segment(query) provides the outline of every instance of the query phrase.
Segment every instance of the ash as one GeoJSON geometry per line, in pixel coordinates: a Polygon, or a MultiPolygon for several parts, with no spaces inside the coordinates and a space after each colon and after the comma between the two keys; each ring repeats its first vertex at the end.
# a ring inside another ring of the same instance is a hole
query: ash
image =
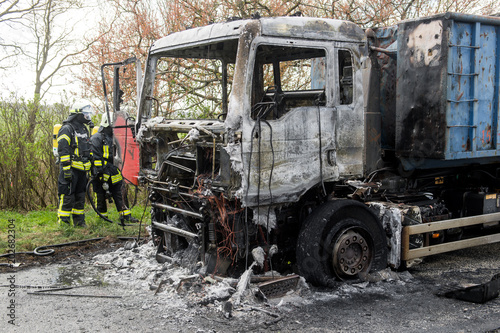
{"type": "MultiPolygon", "coordinates": [[[[413,279],[409,273],[397,273],[387,270],[365,277],[365,281],[358,281],[358,283],[339,283],[336,288],[323,290],[310,288],[303,278],[297,277],[298,282],[294,287],[277,297],[273,296],[267,297],[259,288],[259,284],[252,281],[254,277],[252,268],[260,263],[256,262],[238,279],[196,274],[188,269],[172,263],[158,263],[155,258],[156,249],[151,241],[139,246],[128,244],[114,252],[98,255],[93,258],[93,265],[99,267],[104,270],[104,283],[120,285],[139,295],[145,291],[155,295],[157,299],[156,305],[170,308],[187,309],[196,308],[202,312],[214,312],[223,319],[227,320],[250,319],[269,324],[280,321],[283,315],[303,306],[307,306],[317,302],[336,299],[344,299],[360,293],[371,292],[379,292],[385,288],[380,282],[396,282],[401,285],[413,279]]],[[[258,276],[256,280],[261,281],[267,277],[276,277],[280,274],[276,272],[269,272],[264,275],[258,276]]],[[[153,305],[144,304],[145,309],[153,305]]],[[[190,311],[191,315],[197,312],[190,311]]]]}

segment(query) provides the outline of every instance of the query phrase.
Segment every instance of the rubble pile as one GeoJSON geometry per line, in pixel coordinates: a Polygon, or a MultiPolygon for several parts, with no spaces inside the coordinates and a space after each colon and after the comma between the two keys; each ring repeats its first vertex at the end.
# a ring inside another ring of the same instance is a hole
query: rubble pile
{"type": "Polygon", "coordinates": [[[106,270],[105,271],[104,278],[105,282],[122,284],[137,289],[143,289],[148,288],[157,281],[158,277],[162,275],[166,268],[157,263],[155,259],[155,249],[151,241],[140,246],[130,249],[123,247],[113,252],[96,255],[93,259],[93,264],[106,270]]]}
{"type": "MultiPolygon", "coordinates": [[[[282,318],[282,314],[290,312],[297,308],[314,302],[334,299],[347,298],[355,294],[382,288],[378,282],[383,281],[394,281],[403,284],[412,276],[402,276],[389,270],[366,276],[364,280],[357,283],[340,283],[336,289],[320,290],[311,290],[303,278],[296,275],[282,276],[275,272],[268,272],[264,275],[254,276],[252,268],[261,264],[258,253],[254,256],[256,259],[239,279],[219,277],[219,276],[195,274],[190,270],[175,263],[158,263],[155,258],[156,249],[151,241],[140,246],[128,244],[114,252],[98,255],[93,258],[93,265],[103,270],[103,283],[123,285],[138,293],[146,291],[155,295],[158,299],[157,304],[167,305],[171,307],[190,309],[196,308],[214,310],[227,319],[231,317],[243,317],[252,312],[252,318],[259,317],[262,322],[273,322],[278,321],[282,318]]],[[[143,304],[147,308],[153,305],[143,304]]]]}
{"type": "Polygon", "coordinates": [[[156,250],[153,244],[149,242],[137,247],[126,246],[113,252],[96,255],[93,259],[93,265],[100,268],[103,272],[102,277],[104,283],[122,285],[136,291],[147,290],[155,294],[162,304],[162,299],[180,306],[202,306],[215,307],[228,318],[233,315],[235,311],[252,312],[258,311],[266,316],[278,318],[274,313],[263,309],[277,306],[282,307],[287,304],[297,305],[306,303],[305,294],[311,293],[305,281],[297,276],[294,288],[282,293],[280,299],[268,298],[260,291],[257,282],[269,280],[279,277],[278,273],[270,272],[254,281],[252,274],[252,266],[242,275],[240,279],[226,278],[208,275],[194,274],[189,270],[174,263],[158,263],[155,259],[156,250]]]}

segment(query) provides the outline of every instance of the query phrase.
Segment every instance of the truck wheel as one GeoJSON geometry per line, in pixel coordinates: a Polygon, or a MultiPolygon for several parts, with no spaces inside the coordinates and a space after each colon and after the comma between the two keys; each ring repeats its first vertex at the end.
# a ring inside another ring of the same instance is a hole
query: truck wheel
{"type": "Polygon", "coordinates": [[[325,203],[308,216],[299,235],[297,246],[297,262],[300,274],[310,282],[316,285],[327,286],[337,278],[341,280],[356,278],[361,273],[383,269],[387,266],[387,244],[385,234],[375,215],[367,210],[366,206],[361,203],[348,200],[340,200],[325,203]]]}

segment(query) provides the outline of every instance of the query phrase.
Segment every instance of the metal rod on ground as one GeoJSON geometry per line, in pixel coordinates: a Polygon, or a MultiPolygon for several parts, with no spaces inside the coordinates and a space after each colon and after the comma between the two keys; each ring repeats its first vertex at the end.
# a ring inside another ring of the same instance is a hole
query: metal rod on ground
{"type": "Polygon", "coordinates": [[[43,290],[38,290],[34,292],[36,293],[43,293],[55,291],[67,290],[71,290],[71,289],[87,287],[91,286],[93,285],[83,285],[79,286],[75,286],[59,287],[44,288],[43,290]]]}
{"type": "Polygon", "coordinates": [[[279,318],[280,316],[277,314],[257,307],[249,306],[248,309],[256,311],[259,311],[264,313],[275,318],[279,318]]]}
{"type": "MultiPolygon", "coordinates": [[[[19,285],[15,284],[14,287],[16,288],[35,289],[42,289],[45,291],[64,290],[78,288],[86,287],[91,286],[95,286],[93,285],[87,285],[62,287],[60,286],[50,286],[30,285],[19,285]]],[[[0,287],[13,287],[10,285],[0,285],[0,287]]],[[[44,291],[39,291],[42,292],[44,291]]]]}
{"type": "Polygon", "coordinates": [[[61,296],[80,297],[100,298],[122,298],[122,296],[99,295],[95,295],[75,294],[63,294],[59,293],[43,292],[29,292],[26,294],[35,295],[46,295],[61,296]]]}

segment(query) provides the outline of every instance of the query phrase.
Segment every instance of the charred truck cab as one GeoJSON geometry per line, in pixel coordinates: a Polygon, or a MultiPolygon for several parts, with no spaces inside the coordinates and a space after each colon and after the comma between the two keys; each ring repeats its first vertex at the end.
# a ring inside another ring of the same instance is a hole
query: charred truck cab
{"type": "Polygon", "coordinates": [[[499,19],[453,14],[444,14],[428,18],[402,22],[396,26],[365,31],[352,23],[330,19],[283,17],[231,21],[174,33],[154,43],[149,52],[138,103],[136,130],[140,149],[140,180],[149,187],[152,210],[152,230],[158,249],[158,261],[176,261],[208,274],[236,274],[246,269],[258,252],[265,257],[261,270],[276,270],[284,273],[297,271],[313,283],[326,286],[333,279],[347,279],[389,266],[396,268],[411,264],[423,256],[500,240],[498,233],[465,239],[470,230],[481,231],[500,220],[498,137],[499,55],[499,19]]]}

